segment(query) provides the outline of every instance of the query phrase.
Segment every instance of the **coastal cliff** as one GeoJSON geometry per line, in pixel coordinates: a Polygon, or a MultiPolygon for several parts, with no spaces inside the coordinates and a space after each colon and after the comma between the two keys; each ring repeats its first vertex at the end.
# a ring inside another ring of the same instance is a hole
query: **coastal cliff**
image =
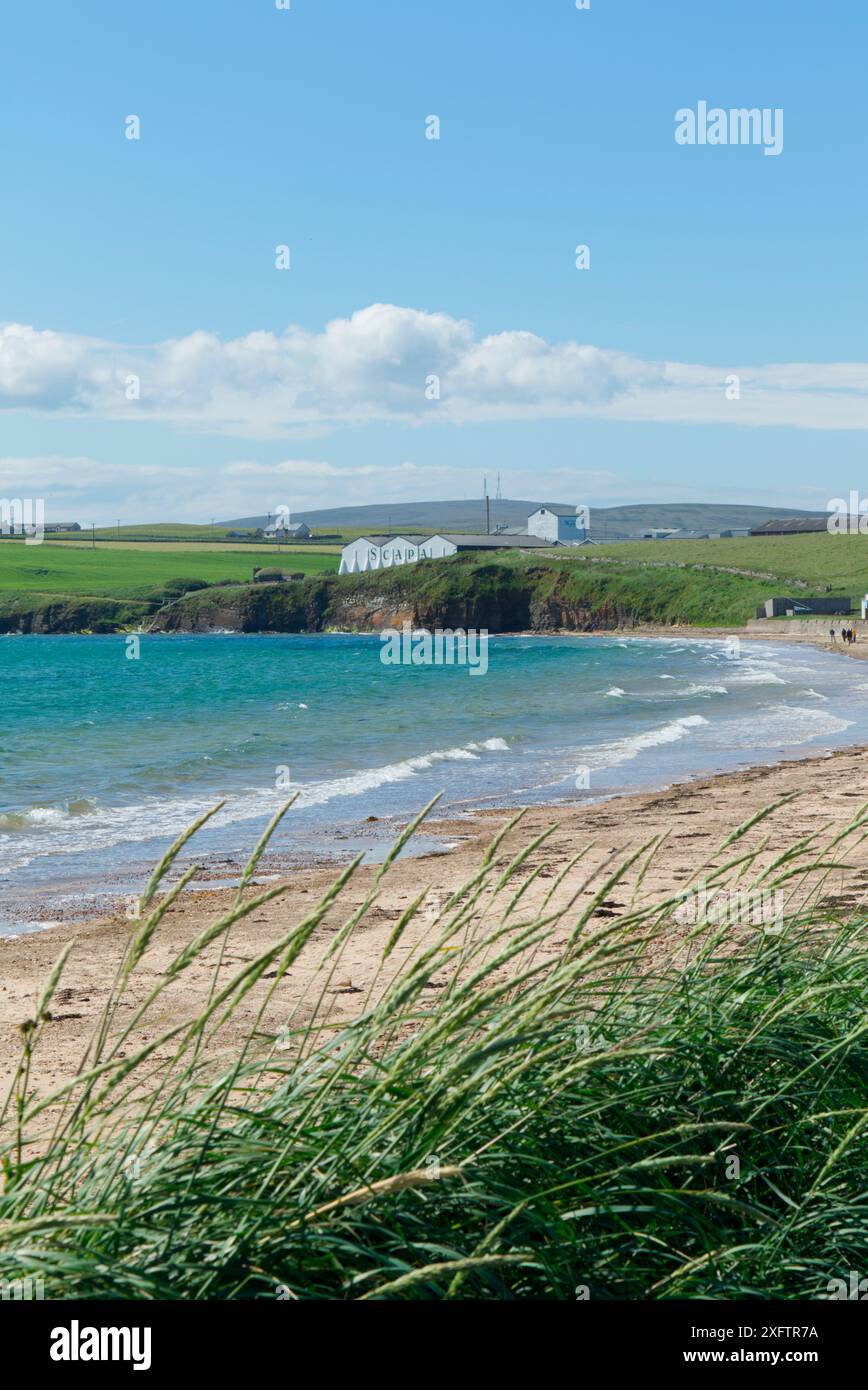
{"type": "Polygon", "coordinates": [[[688,565],[632,565],[600,558],[516,556],[495,561],[470,554],[358,575],[318,574],[272,582],[174,580],[130,598],[8,594],[0,597],[0,633],[111,633],[137,629],[155,632],[315,633],[329,630],[375,632],[407,621],[424,628],[472,628],[498,632],[611,631],[648,625],[740,626],[753,616],[757,603],[767,595],[768,584],[758,577],[688,565]]]}
{"type": "Polygon", "coordinates": [[[319,632],[329,630],[373,632],[408,621],[423,628],[474,628],[496,633],[526,631],[611,631],[655,623],[742,623],[753,614],[755,580],[729,578],[726,605],[722,607],[719,577],[683,569],[635,571],[601,565],[484,562],[470,556],[354,576],[320,576],[296,582],[229,586],[186,594],[160,610],[150,622],[150,631],[319,632]]]}

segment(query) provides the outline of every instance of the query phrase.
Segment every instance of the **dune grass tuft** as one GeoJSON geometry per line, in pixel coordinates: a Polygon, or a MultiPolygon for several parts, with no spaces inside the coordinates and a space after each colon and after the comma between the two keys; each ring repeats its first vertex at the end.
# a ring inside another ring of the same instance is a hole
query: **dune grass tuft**
{"type": "MultiPolygon", "coordinates": [[[[603,920],[560,900],[561,874],[536,913],[524,912],[523,853],[509,863],[499,840],[398,966],[396,945],[423,905],[413,902],[393,931],[356,1019],[333,1025],[322,1005],[347,938],[365,922],[388,862],[365,900],[322,951],[310,1008],[290,1014],[280,1034],[263,1036],[264,1003],[239,1055],[215,1067],[213,1041],[222,1023],[269,973],[267,1003],[300,953],[318,949],[317,928],[358,868],[350,864],[319,904],[232,976],[224,964],[199,1015],[132,1047],[134,1030],[158,1005],[162,986],[120,1026],[117,1000],[158,929],[165,901],[158,894],[184,836],[150,882],[116,985],[78,1074],[45,1095],[30,1089],[32,1055],[64,964],[60,961],[22,1038],[22,1061],[3,1113],[0,1279],[42,1276],[48,1298],[192,1299],[573,1298],[827,1298],[830,1280],[868,1269],[868,953],[861,909],[832,921],[817,897],[802,894],[774,930],[699,920],[685,950],[677,897],[634,905],[616,920],[603,920]],[[682,950],[659,950],[677,935],[682,950]]],[[[245,887],[228,913],[181,951],[166,974],[173,979],[268,896],[245,887]]],[[[762,886],[802,881],[802,870],[830,855],[804,841],[762,876],[762,886]]],[[[742,889],[745,867],[735,833],[728,847],[742,889]]],[[[595,903],[625,871],[615,865],[595,903]]]]}

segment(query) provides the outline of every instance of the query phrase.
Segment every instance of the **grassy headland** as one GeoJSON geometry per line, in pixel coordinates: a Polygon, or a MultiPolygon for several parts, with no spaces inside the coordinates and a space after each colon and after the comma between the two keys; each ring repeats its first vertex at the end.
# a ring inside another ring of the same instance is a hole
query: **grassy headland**
{"type": "Polygon", "coordinates": [[[81,539],[74,544],[49,541],[35,547],[8,540],[0,542],[0,631],[116,631],[146,623],[162,607],[189,590],[251,581],[254,567],[275,564],[292,571],[313,575],[337,568],[334,554],[315,549],[268,546],[245,550],[237,547],[212,549],[203,545],[134,545],[130,543],[92,547],[81,539]]]}
{"type": "MultiPolygon", "coordinates": [[[[428,626],[487,628],[490,632],[573,630],[608,630],[645,624],[738,627],[754,616],[758,604],[773,593],[816,594],[831,587],[852,595],[858,592],[858,579],[868,582],[868,559],[836,549],[845,538],[827,537],[825,582],[794,576],[799,564],[797,554],[786,555],[788,574],[750,569],[744,561],[759,562],[755,552],[735,554],[725,549],[729,542],[708,542],[700,562],[691,562],[682,552],[675,562],[660,555],[655,545],[634,556],[630,545],[574,551],[464,555],[355,576],[322,575],[308,581],[295,593],[274,591],[257,599],[260,620],[271,630],[316,631],[328,628],[370,630],[406,619],[428,626]],[[850,583],[832,567],[843,559],[854,569],[864,563],[865,572],[850,583]]],[[[236,622],[227,606],[228,593],[191,595],[160,615],[160,628],[207,630],[209,608],[221,616],[213,625],[252,630],[250,598],[239,590],[236,622]]],[[[805,567],[810,575],[819,561],[812,551],[805,567]]]]}
{"type": "Polygon", "coordinates": [[[36,548],[10,542],[0,543],[0,629],[31,631],[117,630],[154,621],[159,630],[208,630],[213,627],[279,631],[319,631],[329,627],[366,630],[402,615],[427,625],[488,627],[489,632],[560,628],[591,631],[646,624],[739,627],[754,615],[757,605],[772,594],[857,596],[868,588],[868,537],[808,535],[697,542],[642,542],[559,551],[473,553],[357,576],[337,576],[337,550],[307,546],[241,548],[222,544],[121,541],[100,546],[48,542],[36,548]],[[251,587],[253,566],[271,563],[306,577],[300,584],[251,587]]]}

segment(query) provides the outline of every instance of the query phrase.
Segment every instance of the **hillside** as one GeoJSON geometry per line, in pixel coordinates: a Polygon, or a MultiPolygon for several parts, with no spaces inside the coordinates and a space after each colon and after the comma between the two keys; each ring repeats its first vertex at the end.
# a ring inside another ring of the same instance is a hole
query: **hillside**
{"type": "MultiPolygon", "coordinates": [[[[390,503],[293,512],[293,521],[305,521],[309,526],[336,532],[346,529],[379,533],[407,528],[416,530],[477,531],[485,528],[485,504],[480,498],[463,500],[390,503]]],[[[723,529],[753,527],[775,517],[814,515],[794,508],[698,503],[628,505],[591,509],[591,531],[596,539],[634,535],[651,528],[723,529]]],[[[530,514],[541,504],[540,500],[500,500],[490,499],[491,530],[499,526],[524,527],[530,514]]],[[[224,528],[246,528],[266,525],[266,517],[243,517],[220,525],[224,528]]],[[[581,497],[571,501],[545,504],[574,507],[581,497]]]]}
{"type": "Polygon", "coordinates": [[[581,552],[582,558],[607,559],[630,565],[669,564],[693,566],[709,565],[740,569],[755,575],[769,575],[772,581],[784,586],[790,583],[803,584],[834,593],[848,593],[853,597],[865,592],[868,585],[868,537],[857,535],[833,535],[816,533],[804,535],[737,538],[716,540],[631,542],[609,547],[602,545],[581,552]]]}

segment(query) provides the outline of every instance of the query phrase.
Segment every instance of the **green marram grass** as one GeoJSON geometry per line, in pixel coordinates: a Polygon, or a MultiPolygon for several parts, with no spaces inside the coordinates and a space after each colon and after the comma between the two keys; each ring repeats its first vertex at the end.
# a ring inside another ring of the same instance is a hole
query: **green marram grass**
{"type": "Polygon", "coordinates": [[[607,872],[588,906],[555,905],[577,863],[558,872],[538,913],[524,912],[528,849],[508,861],[501,835],[409,953],[395,951],[423,900],[412,903],[395,926],[356,1021],[330,1026],[320,1006],[352,933],[362,931],[409,826],[368,893],[322,951],[306,1023],[297,1008],[278,1035],[264,1036],[261,1010],[244,1046],[220,1070],[210,1061],[218,1028],[260,980],[270,999],[301,953],[319,946],[315,930],[359,866],[350,865],[315,907],[234,974],[215,977],[206,1008],[188,1023],[159,1030],[160,993],[213,943],[227,942],[235,922],[284,889],[253,890],[249,883],[270,831],[255,849],[233,908],[182,949],[145,1005],[121,1011],[127,983],[191,872],[166,892],[162,883],[187,835],[164,857],[145,893],[114,988],[79,1073],[48,1094],[34,1093],[29,1077],[65,962],[62,956],[22,1034],[22,1059],[3,1114],[0,1278],[43,1277],[48,1298],[532,1299],[829,1298],[830,1281],[868,1268],[868,1050],[866,912],[859,903],[831,916],[820,895],[826,877],[852,857],[868,822],[863,810],[844,836],[793,845],[761,872],[741,842],[748,821],[702,871],[708,883],[784,891],[787,907],[781,931],[698,922],[675,955],[652,949],[672,937],[683,896],[636,904],[602,926],[595,910],[632,869],[641,878],[654,858],[654,842],[607,872]],[[130,1043],[143,1018],[152,1022],[146,1045],[130,1043]]]}

